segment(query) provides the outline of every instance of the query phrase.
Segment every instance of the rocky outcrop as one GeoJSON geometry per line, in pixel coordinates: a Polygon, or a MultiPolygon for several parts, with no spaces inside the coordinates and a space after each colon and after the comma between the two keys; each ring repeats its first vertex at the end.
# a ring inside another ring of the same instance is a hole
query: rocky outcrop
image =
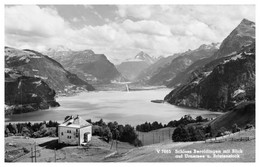
{"type": "Polygon", "coordinates": [[[210,57],[218,50],[218,45],[217,43],[213,43],[209,45],[201,45],[198,49],[192,50],[179,54],[177,58],[173,59],[170,64],[165,66],[161,68],[152,76],[150,78],[147,82],[149,85],[167,85],[169,81],[170,81],[174,78],[180,73],[184,71],[186,69],[196,61],[202,59],[210,57]]]}
{"type": "Polygon", "coordinates": [[[50,107],[58,107],[59,103],[55,101],[55,91],[48,86],[41,78],[26,76],[23,75],[19,72],[15,70],[9,69],[11,68],[6,68],[5,71],[5,113],[6,115],[23,113],[35,111],[41,109],[47,109],[50,107]]]}
{"type": "Polygon", "coordinates": [[[205,72],[204,70],[204,66],[208,66],[205,68],[214,68],[214,66],[218,64],[218,61],[214,61],[214,60],[234,54],[239,51],[240,51],[241,47],[254,43],[255,39],[255,23],[245,19],[243,19],[239,25],[227,36],[221,44],[218,51],[212,56],[210,57],[198,60],[195,62],[185,70],[177,75],[173,78],[167,83],[167,87],[175,88],[180,85],[185,84],[189,82],[195,78],[201,73],[205,72]]]}
{"type": "Polygon", "coordinates": [[[251,45],[244,47],[237,53],[235,53],[227,57],[223,57],[215,60],[206,65],[203,69],[204,70],[197,73],[193,73],[193,79],[189,83],[181,85],[175,89],[169,94],[165,97],[165,101],[176,105],[197,108],[201,108],[208,109],[214,111],[226,111],[232,108],[242,102],[247,101],[251,101],[255,100],[255,43],[251,44],[251,45]]]}
{"type": "Polygon", "coordinates": [[[252,44],[255,40],[255,23],[246,19],[243,19],[239,25],[225,38],[220,47],[219,50],[214,57],[216,59],[227,56],[232,53],[239,51],[238,49],[242,47],[243,46],[252,44]]]}

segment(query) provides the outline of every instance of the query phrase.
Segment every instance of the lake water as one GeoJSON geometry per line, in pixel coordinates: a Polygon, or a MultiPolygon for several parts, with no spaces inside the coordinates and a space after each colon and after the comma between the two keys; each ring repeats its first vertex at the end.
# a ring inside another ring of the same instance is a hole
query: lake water
{"type": "Polygon", "coordinates": [[[99,120],[101,118],[105,121],[116,121],[121,124],[128,124],[135,125],[146,122],[151,122],[156,121],[161,122],[165,124],[172,120],[176,120],[180,119],[183,115],[189,114],[194,117],[201,115],[205,117],[214,117],[220,113],[211,112],[206,110],[196,110],[192,109],[182,108],[172,105],[165,103],[153,103],[149,101],[157,99],[162,99],[172,90],[168,89],[158,89],[156,90],[148,90],[127,92],[121,91],[108,91],[86,92],[81,93],[75,96],[67,97],[58,97],[57,100],[61,106],[56,108],[34,112],[15,115],[5,117],[5,122],[35,121],[54,120],[61,121],[68,115],[79,115],[85,119],[90,119],[93,121],[99,120]]]}

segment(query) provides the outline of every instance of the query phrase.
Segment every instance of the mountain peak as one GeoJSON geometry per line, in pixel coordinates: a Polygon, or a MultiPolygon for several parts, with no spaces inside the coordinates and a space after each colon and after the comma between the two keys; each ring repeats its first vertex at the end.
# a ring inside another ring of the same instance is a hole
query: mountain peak
{"type": "Polygon", "coordinates": [[[240,24],[249,25],[255,24],[255,23],[249,20],[244,18],[241,22],[240,24]]]}
{"type": "Polygon", "coordinates": [[[135,57],[135,59],[147,62],[148,64],[152,64],[156,61],[146,53],[142,51],[140,51],[135,57]]]}
{"type": "MultiPolygon", "coordinates": [[[[254,31],[255,27],[255,22],[249,21],[251,20],[243,19],[240,23],[236,28],[235,30],[236,30],[240,33],[242,33],[247,32],[251,30],[252,31],[254,31]]],[[[255,35],[254,33],[253,35],[255,35]]]]}
{"type": "Polygon", "coordinates": [[[140,51],[135,57],[136,59],[140,59],[145,60],[143,59],[148,56],[151,57],[149,55],[142,51],[140,51]]]}
{"type": "Polygon", "coordinates": [[[218,58],[227,56],[232,53],[238,51],[237,49],[242,47],[242,46],[251,44],[254,40],[255,42],[255,23],[246,19],[243,19],[240,23],[224,40],[221,44],[219,48],[219,50],[216,54],[215,58],[217,59],[218,58]]]}
{"type": "Polygon", "coordinates": [[[87,49],[82,52],[89,55],[95,55],[94,51],[90,50],[91,49],[87,49]]]}
{"type": "Polygon", "coordinates": [[[67,47],[63,45],[57,45],[56,47],[47,49],[47,52],[57,52],[66,51],[70,51],[72,50],[67,47]]]}
{"type": "Polygon", "coordinates": [[[199,50],[203,50],[208,49],[206,50],[213,49],[218,49],[220,44],[221,43],[212,43],[210,44],[206,45],[208,44],[203,44],[197,49],[199,50]]]}

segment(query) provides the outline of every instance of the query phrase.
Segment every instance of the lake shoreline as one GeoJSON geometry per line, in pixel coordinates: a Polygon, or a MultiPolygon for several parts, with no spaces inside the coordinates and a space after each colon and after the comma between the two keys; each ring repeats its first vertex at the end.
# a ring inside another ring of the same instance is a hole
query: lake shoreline
{"type": "MultiPolygon", "coordinates": [[[[102,86],[96,88],[95,90],[91,91],[86,90],[78,92],[64,93],[66,94],[62,93],[57,93],[55,97],[57,98],[62,97],[70,97],[77,96],[82,93],[88,93],[95,92],[112,91],[127,92],[126,89],[124,90],[114,88],[114,90],[112,87],[112,90],[109,86],[105,85],[106,86],[102,85],[102,86]]],[[[164,89],[168,89],[172,90],[171,89],[165,86],[142,86],[144,87],[139,87],[129,88],[129,92],[134,91],[140,91],[153,90],[164,89]]],[[[121,85],[122,87],[122,84],[118,84],[116,85],[121,85]]]]}
{"type": "Polygon", "coordinates": [[[62,106],[55,108],[50,108],[50,109],[15,115],[7,116],[5,118],[5,122],[21,122],[59,120],[63,120],[65,116],[73,114],[80,115],[85,119],[98,120],[102,118],[106,121],[117,121],[123,124],[127,124],[136,125],[142,123],[146,121],[151,122],[156,120],[166,124],[169,120],[173,120],[181,118],[183,116],[188,114],[192,116],[204,115],[208,117],[215,117],[216,113],[211,111],[206,110],[183,108],[169,104],[163,103],[152,103],[151,100],[154,99],[163,99],[165,95],[172,90],[168,88],[158,88],[154,90],[148,90],[144,89],[137,91],[132,91],[128,92],[122,91],[102,91],[86,92],[82,92],[74,96],[62,96],[57,98],[57,102],[59,102],[62,106]]]}

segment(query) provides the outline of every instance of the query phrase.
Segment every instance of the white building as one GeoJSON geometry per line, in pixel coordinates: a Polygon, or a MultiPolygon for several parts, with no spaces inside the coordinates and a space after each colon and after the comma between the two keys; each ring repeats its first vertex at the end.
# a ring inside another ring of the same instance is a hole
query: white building
{"type": "Polygon", "coordinates": [[[90,141],[92,136],[92,125],[80,117],[78,116],[75,117],[71,116],[70,117],[66,119],[63,123],[58,126],[58,129],[59,143],[61,143],[73,145],[80,145],[84,143],[86,143],[90,141]]]}

